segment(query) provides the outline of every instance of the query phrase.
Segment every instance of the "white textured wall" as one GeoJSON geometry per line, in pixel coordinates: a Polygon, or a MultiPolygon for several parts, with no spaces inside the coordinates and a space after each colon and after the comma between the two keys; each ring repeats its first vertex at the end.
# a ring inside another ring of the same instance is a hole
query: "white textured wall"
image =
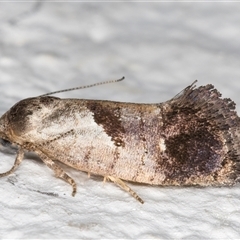
{"type": "MultiPolygon", "coordinates": [[[[211,82],[222,92],[224,97],[232,98],[240,108],[239,90],[240,86],[240,3],[120,3],[78,3],[16,2],[12,3],[0,2],[0,114],[4,113],[15,103],[21,99],[60,89],[126,76],[125,82],[62,94],[61,97],[91,98],[141,102],[162,102],[172,97],[197,78],[200,86],[211,82]]],[[[217,238],[240,238],[240,193],[239,186],[231,188],[166,188],[136,185],[130,185],[145,201],[143,205],[111,183],[102,184],[101,179],[89,178],[84,174],[68,169],[68,173],[76,179],[78,186],[78,192],[74,199],[71,195],[71,187],[64,182],[55,178],[50,170],[39,161],[28,157],[13,175],[0,179],[0,238],[159,238],[164,239],[181,238],[196,239],[217,238]]],[[[1,153],[0,172],[10,169],[14,161],[14,156],[1,153]]]]}

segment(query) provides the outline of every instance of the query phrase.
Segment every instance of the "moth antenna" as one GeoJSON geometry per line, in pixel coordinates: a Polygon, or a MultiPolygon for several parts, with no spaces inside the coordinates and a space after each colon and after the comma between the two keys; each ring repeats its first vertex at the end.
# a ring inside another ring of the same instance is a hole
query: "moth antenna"
{"type": "Polygon", "coordinates": [[[77,90],[80,89],[88,88],[101,85],[105,84],[114,83],[121,81],[125,79],[124,75],[122,78],[116,80],[112,80],[106,81],[101,82],[88,85],[77,87],[61,90],[48,93],[38,96],[40,97],[47,96],[55,94],[64,92],[77,90]]]}

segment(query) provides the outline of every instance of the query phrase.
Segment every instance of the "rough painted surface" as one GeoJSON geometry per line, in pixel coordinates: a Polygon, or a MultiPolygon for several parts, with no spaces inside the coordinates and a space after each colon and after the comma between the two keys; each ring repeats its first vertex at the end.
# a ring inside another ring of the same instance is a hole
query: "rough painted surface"
{"type": "MultiPolygon", "coordinates": [[[[140,102],[163,102],[172,97],[195,79],[199,80],[199,85],[213,84],[225,97],[229,97],[236,102],[238,111],[240,104],[238,99],[239,79],[239,8],[238,4],[204,3],[183,3],[179,4],[155,3],[148,4],[92,3],[41,3],[36,5],[32,3],[1,3],[0,11],[1,51],[0,61],[1,85],[1,113],[5,112],[14,104],[21,99],[38,95],[54,90],[125,76],[126,80],[122,83],[61,95],[61,97],[92,98],[140,102]]],[[[126,193],[109,183],[101,184],[102,179],[88,179],[86,175],[67,169],[78,185],[78,194],[73,198],[70,194],[68,185],[51,175],[51,171],[33,156],[28,156],[15,174],[1,180],[1,222],[0,235],[6,238],[78,238],[82,237],[129,238],[239,238],[239,185],[232,188],[165,188],[131,185],[146,202],[143,206],[126,193]]],[[[1,173],[7,170],[13,165],[14,155],[1,154],[1,173]]]]}

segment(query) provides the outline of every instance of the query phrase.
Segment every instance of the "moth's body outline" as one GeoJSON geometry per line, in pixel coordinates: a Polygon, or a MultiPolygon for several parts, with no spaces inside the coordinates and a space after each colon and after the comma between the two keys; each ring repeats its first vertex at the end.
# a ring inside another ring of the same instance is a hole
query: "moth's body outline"
{"type": "Polygon", "coordinates": [[[14,166],[11,170],[0,175],[5,176],[13,172],[22,161],[25,151],[34,151],[48,167],[52,169],[57,177],[61,178],[73,186],[73,196],[76,192],[76,182],[57,164],[56,160],[76,169],[91,174],[101,175],[106,180],[112,181],[131,194],[143,204],[143,200],[123,182],[126,181],[166,186],[181,185],[191,185],[214,186],[231,185],[239,181],[238,175],[240,156],[239,137],[240,121],[235,111],[235,104],[229,99],[222,99],[220,94],[211,84],[197,88],[192,84],[172,99],[163,103],[151,104],[129,103],[97,100],[75,99],[64,99],[47,96],[48,94],[33,98],[24,99],[17,103],[0,118],[0,138],[15,144],[19,147],[14,166]]]}

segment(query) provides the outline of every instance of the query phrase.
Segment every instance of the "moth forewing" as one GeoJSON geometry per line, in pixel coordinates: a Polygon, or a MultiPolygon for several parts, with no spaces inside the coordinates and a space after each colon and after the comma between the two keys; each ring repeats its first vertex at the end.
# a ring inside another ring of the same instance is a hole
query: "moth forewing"
{"type": "Polygon", "coordinates": [[[213,185],[231,185],[238,181],[239,157],[239,118],[235,111],[235,104],[229,99],[222,99],[220,94],[212,85],[208,85],[195,88],[195,82],[171,100],[158,104],[143,104],[106,101],[71,99],[62,99],[46,95],[22,100],[16,104],[0,118],[0,137],[5,140],[18,145],[18,151],[14,166],[11,170],[0,175],[5,176],[13,172],[23,159],[24,151],[34,151],[48,167],[52,169],[57,177],[61,178],[73,186],[73,196],[76,192],[76,182],[54,161],[57,160],[75,169],[89,173],[103,176],[105,180],[110,180],[131,194],[143,204],[143,200],[123,181],[143,183],[155,185],[200,185],[204,186],[213,185]]]}

